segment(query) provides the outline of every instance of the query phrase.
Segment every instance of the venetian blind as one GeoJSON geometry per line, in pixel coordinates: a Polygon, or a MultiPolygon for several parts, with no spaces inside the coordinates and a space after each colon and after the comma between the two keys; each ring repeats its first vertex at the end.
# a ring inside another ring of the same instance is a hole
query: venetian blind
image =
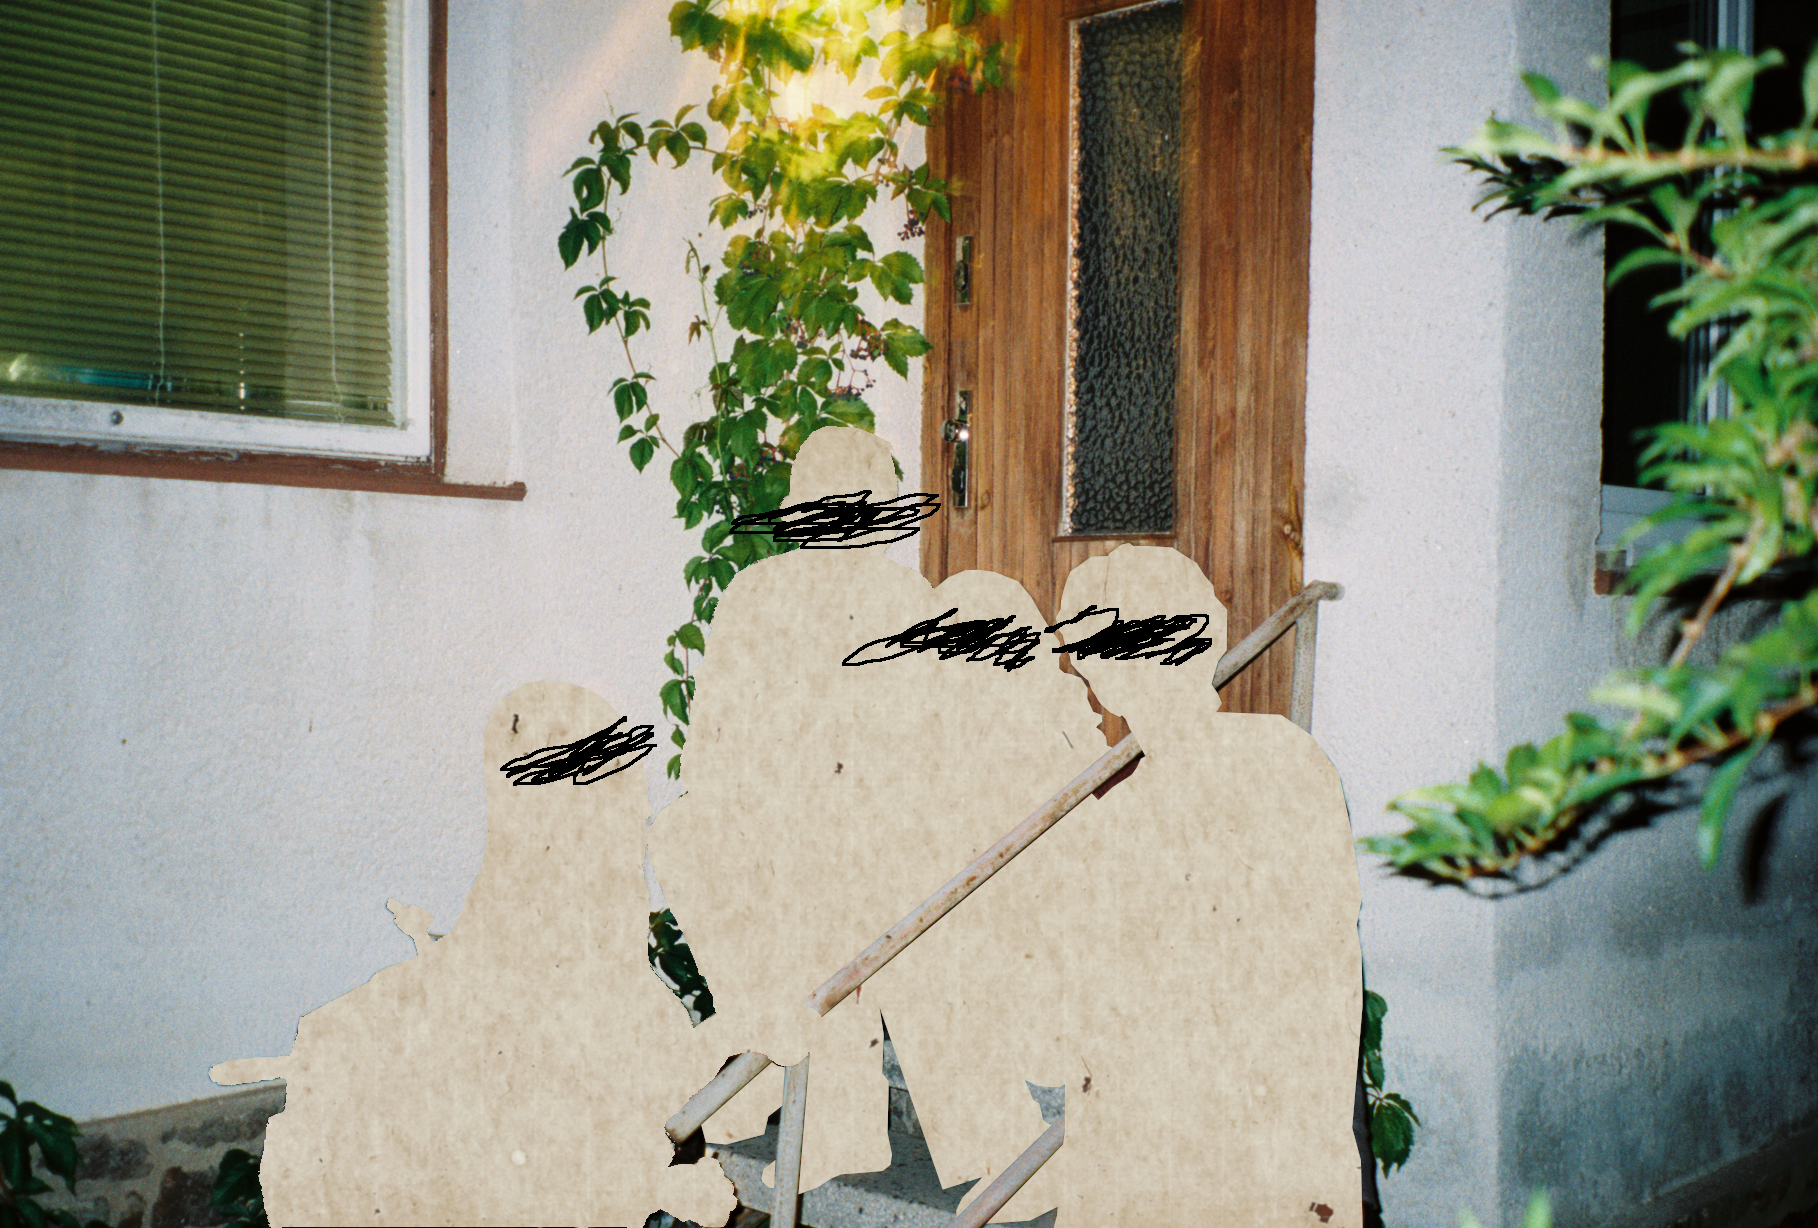
{"type": "Polygon", "coordinates": [[[385,0],[0,0],[0,375],[0,394],[377,424],[393,423],[387,21],[385,0]]]}

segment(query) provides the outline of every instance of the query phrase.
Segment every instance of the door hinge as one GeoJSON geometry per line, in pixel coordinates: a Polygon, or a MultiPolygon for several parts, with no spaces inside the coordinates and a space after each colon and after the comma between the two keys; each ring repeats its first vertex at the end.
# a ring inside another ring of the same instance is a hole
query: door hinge
{"type": "Polygon", "coordinates": [[[955,261],[953,281],[956,305],[969,305],[971,300],[972,249],[973,243],[971,235],[958,237],[958,254],[955,261]]]}

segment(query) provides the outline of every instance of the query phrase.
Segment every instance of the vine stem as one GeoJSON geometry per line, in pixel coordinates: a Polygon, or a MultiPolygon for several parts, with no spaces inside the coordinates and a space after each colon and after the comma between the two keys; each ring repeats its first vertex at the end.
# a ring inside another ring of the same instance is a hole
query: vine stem
{"type": "MultiPolygon", "coordinates": [[[[634,374],[640,370],[630,349],[628,338],[623,322],[623,311],[614,318],[614,326],[619,338],[630,371],[634,374]]],[[[677,450],[670,442],[663,431],[660,421],[655,426],[654,433],[661,443],[671,452],[672,456],[679,456],[677,450]]],[[[603,279],[610,277],[609,262],[607,256],[607,244],[602,240],[600,247],[602,273],[603,279]]],[[[610,189],[602,202],[602,211],[610,194],[610,189]]]]}
{"type": "Polygon", "coordinates": [[[1818,156],[1802,144],[1789,146],[1785,151],[1728,150],[1712,153],[1687,149],[1662,153],[1613,150],[1600,146],[1555,145],[1551,157],[1568,164],[1575,162],[1602,165],[1626,159],[1648,166],[1671,166],[1676,174],[1730,167],[1754,169],[1799,171],[1818,160],[1818,156]]]}
{"type": "MultiPolygon", "coordinates": [[[[1745,538],[1731,549],[1730,558],[1693,618],[1682,623],[1680,639],[1667,663],[1669,669],[1680,667],[1703,635],[1716,610],[1731,589],[1742,567],[1765,528],[1765,524],[1757,513],[1745,538]]],[[[1646,715],[1638,710],[1624,731],[1625,741],[1637,737],[1646,715]]],[[[1680,765],[1693,762],[1696,758],[1685,758],[1680,765]]]]}
{"type": "Polygon", "coordinates": [[[1758,511],[1744,539],[1732,548],[1729,560],[1694,617],[1683,625],[1680,642],[1668,662],[1668,669],[1682,664],[1705,631],[1717,608],[1728,594],[1741,570],[1765,529],[1765,524],[1758,511]]]}

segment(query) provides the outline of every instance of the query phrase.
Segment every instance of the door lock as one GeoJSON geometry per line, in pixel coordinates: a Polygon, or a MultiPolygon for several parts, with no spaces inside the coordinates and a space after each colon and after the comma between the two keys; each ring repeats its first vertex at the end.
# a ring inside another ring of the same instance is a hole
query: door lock
{"type": "Polygon", "coordinates": [[[961,389],[955,393],[955,416],[942,423],[942,439],[953,446],[953,460],[950,481],[954,507],[965,508],[969,506],[969,473],[970,389],[961,389]]]}

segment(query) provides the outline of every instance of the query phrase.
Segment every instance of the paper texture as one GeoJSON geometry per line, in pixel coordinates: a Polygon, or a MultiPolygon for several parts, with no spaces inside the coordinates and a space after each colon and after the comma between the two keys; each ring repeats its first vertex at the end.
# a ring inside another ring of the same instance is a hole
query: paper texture
{"type": "Polygon", "coordinates": [[[641,869],[646,806],[644,782],[635,769],[583,786],[568,781],[516,787],[497,769],[520,754],[586,737],[618,719],[600,696],[563,683],[539,682],[518,688],[497,707],[484,735],[489,825],[484,862],[457,923],[441,941],[430,942],[422,920],[421,955],[378,972],[368,984],[303,1017],[291,1057],[275,1070],[287,1079],[286,1109],[269,1122],[260,1178],[273,1225],[590,1224],[639,1228],[659,1206],[703,1224],[723,1224],[736,1204],[729,1184],[711,1163],[674,1167],[662,1124],[724,1059],[646,965],[648,905],[641,869]]]}
{"type": "MultiPolygon", "coordinates": [[[[273,1223],[641,1223],[657,1206],[707,1225],[726,1222],[731,1192],[710,1161],[673,1168],[661,1124],[733,1054],[751,1050],[788,1065],[813,1052],[801,1187],[889,1165],[879,1014],[887,1021],[943,1185],[997,1175],[1045,1129],[1025,1081],[1066,1087],[1066,1144],[996,1219],[1007,1223],[1060,1207],[1059,1226],[1196,1222],[1357,1227],[1361,1213],[1359,1159],[1351,1127],[1361,1001],[1357,873],[1338,775],[1310,737],[1280,717],[1220,713],[1210,678],[1224,647],[1224,610],[1196,566],[1173,550],[1127,546],[1082,564],[1068,580],[1060,618],[1115,608],[1048,633],[1032,600],[1013,580],[974,571],[932,587],[873,547],[799,550],[747,568],[722,598],[698,675],[682,797],[648,834],[657,875],[713,994],[717,1013],[697,1030],[645,964],[642,783],[635,770],[594,783],[514,786],[497,770],[508,758],[591,734],[617,719],[599,696],[551,682],[519,688],[496,711],[485,736],[490,824],[485,863],[457,927],[431,944],[422,910],[393,909],[423,953],[301,1021],[295,1053],[280,1066],[228,1062],[223,1076],[289,1078],[288,1110],[272,1120],[263,1175],[273,1223]],[[804,1004],[823,982],[1107,750],[1080,678],[1063,672],[1054,648],[1151,615],[1204,615],[1201,650],[1184,663],[1084,655],[1074,663],[1106,707],[1124,716],[1146,752],[1129,778],[1077,809],[823,1019],[804,1004]],[[948,640],[858,666],[841,662],[950,611],[943,625],[1023,633],[1026,661],[948,640]]],[[[897,494],[886,444],[861,430],[823,428],[799,454],[791,503],[867,489],[879,502],[897,494]]],[[[754,1136],[781,1099],[781,1072],[771,1068],[707,1123],[710,1143],[754,1136]]]]}

